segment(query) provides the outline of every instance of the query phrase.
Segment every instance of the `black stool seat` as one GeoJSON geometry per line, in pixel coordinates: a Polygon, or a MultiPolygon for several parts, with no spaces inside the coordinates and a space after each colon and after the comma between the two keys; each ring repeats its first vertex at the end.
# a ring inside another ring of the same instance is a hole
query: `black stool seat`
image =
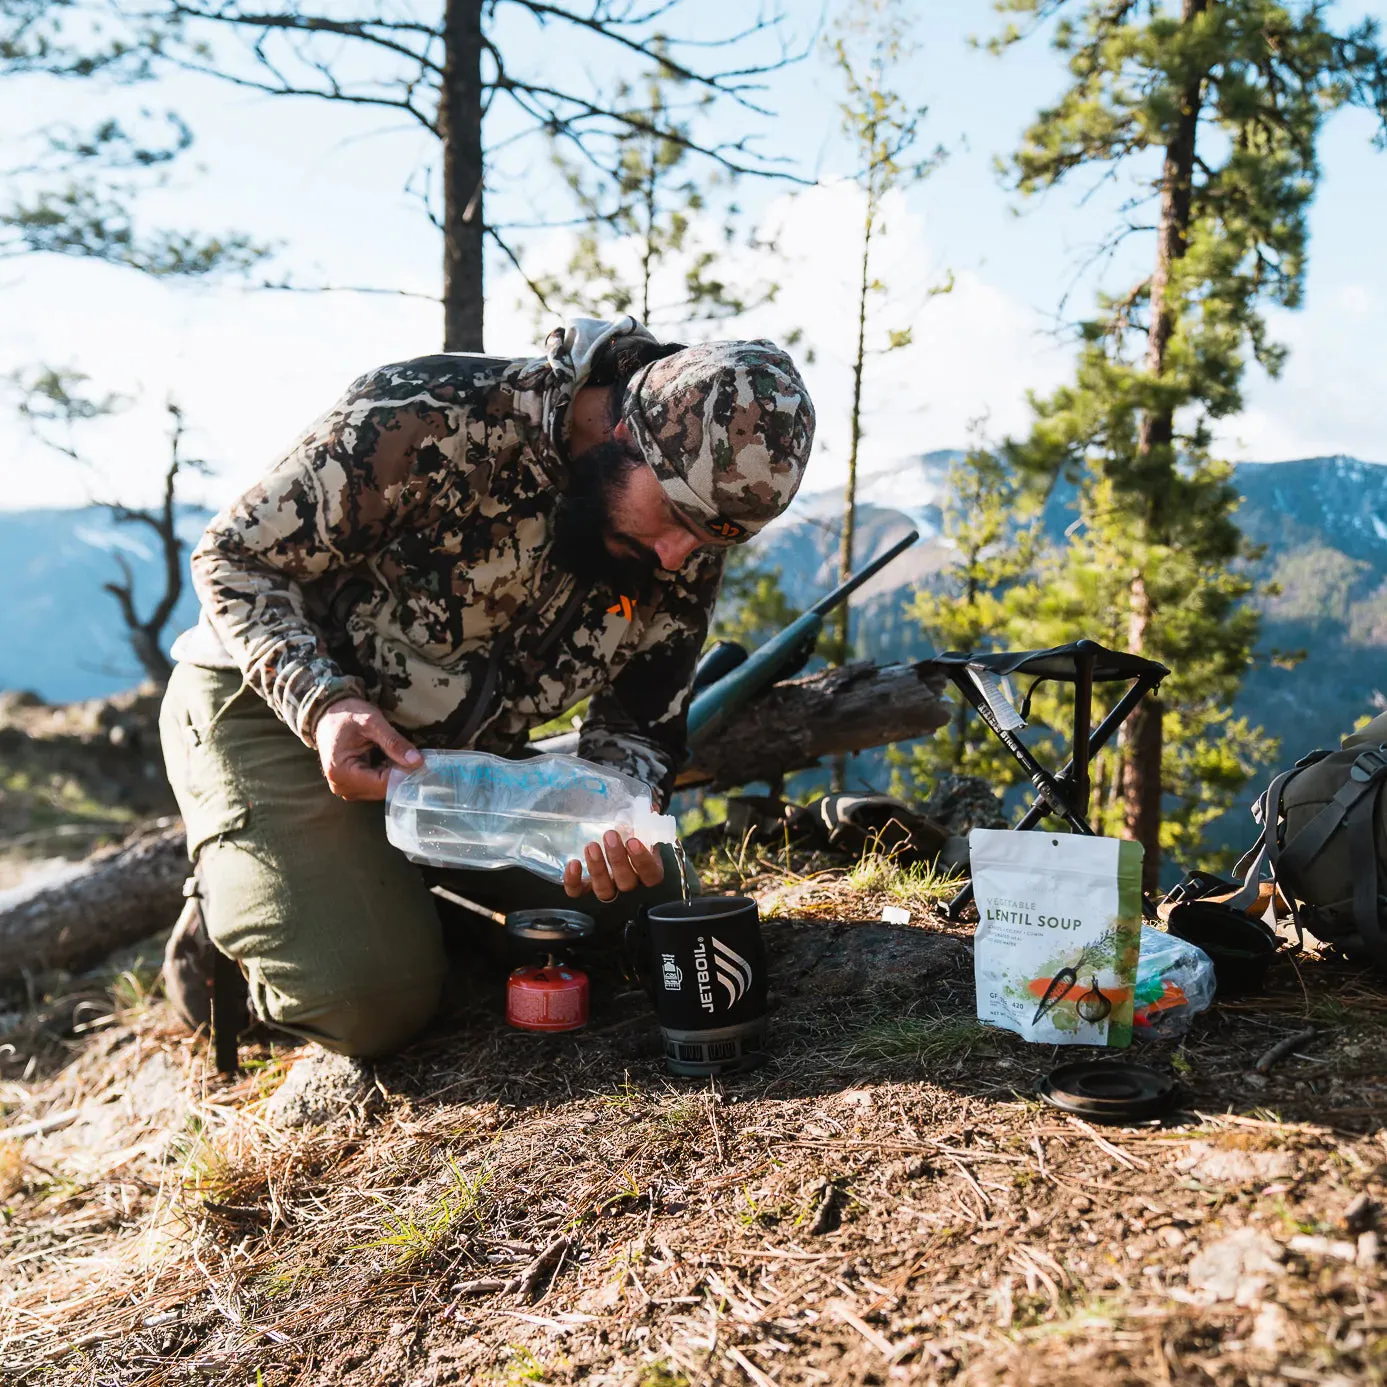
{"type": "Polygon", "coordinates": [[[1023,674],[1051,680],[1077,682],[1082,676],[1082,665],[1089,662],[1094,682],[1111,682],[1149,677],[1163,679],[1171,671],[1160,663],[1126,652],[1111,650],[1093,641],[1084,639],[1044,650],[984,653],[947,652],[929,657],[932,663],[948,666],[978,666],[1000,676],[1023,674]]]}
{"type": "MultiPolygon", "coordinates": [[[[1111,650],[1094,641],[1083,639],[1046,650],[977,653],[949,652],[931,657],[931,662],[940,667],[1026,773],[1038,795],[1016,827],[1019,831],[1033,828],[1049,814],[1064,820],[1073,832],[1094,836],[1087,817],[1090,794],[1089,764],[1146,695],[1154,691],[1171,671],[1159,663],[1127,652],[1111,650]],[[1056,773],[1044,768],[1018,734],[1029,716],[1030,694],[1026,696],[1019,711],[1011,705],[997,680],[1012,674],[1032,676],[1035,682],[1057,681],[1075,684],[1073,725],[1070,761],[1056,773]],[[1094,683],[1126,682],[1130,685],[1095,729],[1092,725],[1092,700],[1094,683]]],[[[971,882],[945,907],[948,918],[956,919],[972,896],[971,882]]]]}

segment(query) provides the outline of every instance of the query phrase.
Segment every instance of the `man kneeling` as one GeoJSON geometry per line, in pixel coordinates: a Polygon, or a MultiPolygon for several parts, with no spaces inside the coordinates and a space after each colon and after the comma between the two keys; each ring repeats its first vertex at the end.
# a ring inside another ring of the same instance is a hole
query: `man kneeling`
{"type": "MultiPolygon", "coordinates": [[[[689,687],[721,579],[725,551],[783,512],[798,488],[813,440],[814,409],[790,357],[767,341],[662,345],[629,317],[612,324],[583,319],[549,336],[546,357],[519,361],[449,353],[386,366],[360,379],[268,476],[213,519],[191,560],[202,620],[179,639],[160,726],[168,773],[185,821],[196,891],[165,965],[169,993],[192,1024],[206,1018],[206,961],[190,943],[200,917],[212,944],[239,964],[259,1018],[347,1055],[382,1055],[411,1039],[435,1011],[444,975],[442,928],[421,870],[387,844],[382,804],[390,767],[417,767],[422,746],[523,754],[530,730],[590,696],[578,754],[638,777],[663,809],[684,756],[689,687]]],[[[567,867],[562,889],[519,869],[467,874],[464,893],[500,911],[595,896],[599,920],[678,892],[667,857],[610,830],[567,867]]]]}

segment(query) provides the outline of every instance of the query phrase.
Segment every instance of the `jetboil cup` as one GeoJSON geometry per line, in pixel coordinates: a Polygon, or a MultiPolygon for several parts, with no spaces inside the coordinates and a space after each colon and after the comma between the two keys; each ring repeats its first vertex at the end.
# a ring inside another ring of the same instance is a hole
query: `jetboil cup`
{"type": "Polygon", "coordinates": [[[724,1074],[753,1067],[765,1057],[767,967],[756,902],[742,897],[707,897],[644,908],[628,925],[625,939],[639,978],[651,999],[663,1034],[668,1068],[677,1075],[697,1077],[724,1074]]]}

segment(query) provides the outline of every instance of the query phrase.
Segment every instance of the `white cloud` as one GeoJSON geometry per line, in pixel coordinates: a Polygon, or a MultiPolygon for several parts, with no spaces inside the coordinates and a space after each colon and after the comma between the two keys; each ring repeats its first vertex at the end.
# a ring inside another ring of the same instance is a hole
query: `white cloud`
{"type": "Polygon", "coordinates": [[[77,504],[117,496],[130,503],[146,503],[156,493],[168,449],[165,403],[171,396],[183,407],[189,431],[185,450],[213,462],[218,475],[189,485],[187,493],[217,503],[248,485],[358,374],[385,361],[416,355],[437,340],[439,311],[420,300],[332,294],[307,296],[163,285],[94,263],[33,262],[23,283],[7,294],[7,305],[19,309],[0,338],[0,371],[36,361],[75,367],[91,377],[93,392],[115,391],[134,397],[133,406],[115,418],[87,426],[75,439],[92,463],[90,470],[65,462],[29,439],[14,418],[0,415],[4,454],[3,504],[9,507],[77,504]]]}
{"type": "MultiPolygon", "coordinates": [[[[115,495],[131,502],[148,501],[156,491],[166,451],[164,401],[172,395],[183,406],[190,429],[189,447],[217,464],[217,475],[188,489],[219,505],[263,471],[354,377],[373,366],[435,349],[440,312],[428,302],[394,297],[277,294],[159,284],[96,264],[36,261],[6,299],[16,311],[0,334],[0,370],[39,360],[76,366],[92,378],[94,390],[117,390],[137,397],[130,411],[88,429],[85,438],[96,464],[90,473],[62,462],[27,439],[14,421],[0,416],[6,456],[3,505],[68,505],[115,495]]],[[[962,443],[971,420],[989,411],[992,431],[1020,428],[1025,421],[1024,390],[1058,378],[1065,361],[1039,333],[1039,318],[970,270],[959,275],[953,292],[929,300],[919,286],[940,283],[947,272],[929,247],[927,223],[892,198],[874,266],[889,289],[874,302],[873,347],[882,346],[887,328],[911,327],[913,344],[869,363],[863,465],[871,469],[903,454],[962,443]]],[[[783,283],[779,301],[735,323],[696,325],[689,336],[782,335],[797,325],[817,356],[803,367],[821,419],[813,485],[831,485],[845,467],[856,312],[856,253],[860,235],[860,197],[850,185],[837,185],[782,199],[771,208],[762,231],[776,230],[781,259],[767,267],[741,247],[725,250],[729,269],[749,280],[768,273],[783,283]]],[[[514,273],[492,277],[488,337],[494,351],[529,351],[537,333],[514,273]]],[[[554,266],[566,262],[563,237],[551,236],[541,248],[554,266]]]]}
{"type": "MultiPolygon", "coordinates": [[[[164,402],[171,394],[186,410],[190,449],[218,465],[217,476],[190,486],[188,495],[218,505],[253,481],[356,375],[374,366],[436,349],[440,311],[428,301],[398,297],[278,294],[160,284],[97,264],[35,259],[5,294],[6,316],[0,323],[0,373],[37,361],[75,366],[91,375],[94,389],[134,394],[138,403],[121,417],[91,427],[85,435],[95,466],[87,472],[34,445],[9,411],[0,409],[0,506],[70,505],[114,495],[134,504],[154,498],[167,450],[164,402]]],[[[875,271],[887,290],[875,298],[871,346],[880,348],[888,328],[911,328],[911,346],[870,359],[861,465],[875,471],[904,455],[965,444],[971,422],[983,417],[992,438],[1026,428],[1026,391],[1049,389],[1071,371],[1072,352],[1047,335],[1043,315],[977,268],[960,269],[952,292],[929,299],[926,288],[944,280],[948,268],[935,247],[955,210],[925,198],[926,216],[898,197],[888,200],[875,271]]],[[[808,487],[819,491],[840,481],[846,464],[861,222],[861,195],[848,183],[782,197],[768,207],[761,234],[775,237],[780,263],[760,266],[743,247],[723,248],[728,270],[749,280],[769,272],[783,285],[778,300],[735,323],[698,325],[689,336],[783,336],[795,327],[805,334],[798,354],[819,414],[819,443],[808,487]]],[[[1328,285],[1302,314],[1276,314],[1272,329],[1292,347],[1283,379],[1273,383],[1250,371],[1247,410],[1225,427],[1219,443],[1234,458],[1272,459],[1342,452],[1387,461],[1387,359],[1376,349],[1377,291],[1371,281],[1328,285]]],[[[493,351],[529,351],[538,335],[518,275],[495,274],[489,286],[488,340],[493,351]]],[[[552,233],[530,248],[554,267],[566,263],[564,237],[552,233]]]]}
{"type": "Polygon", "coordinates": [[[1256,366],[1249,369],[1245,392],[1246,408],[1220,430],[1218,444],[1232,460],[1273,461],[1344,454],[1369,461],[1387,461],[1387,359],[1378,347],[1380,313],[1358,312],[1358,305],[1375,301],[1370,290],[1358,284],[1311,298],[1305,309],[1297,313],[1279,312],[1269,315],[1273,338],[1287,344],[1289,356],[1280,378],[1271,381],[1256,366]]]}

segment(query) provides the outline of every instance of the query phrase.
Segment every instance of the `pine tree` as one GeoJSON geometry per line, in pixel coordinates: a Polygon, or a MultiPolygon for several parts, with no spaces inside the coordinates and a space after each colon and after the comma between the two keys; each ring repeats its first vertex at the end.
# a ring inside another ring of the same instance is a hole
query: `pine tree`
{"type": "MultiPolygon", "coordinates": [[[[978,446],[950,468],[943,531],[955,548],[957,558],[936,588],[917,590],[906,609],[937,651],[977,651],[1008,648],[1023,625],[1012,601],[1013,592],[1031,577],[1041,541],[1036,509],[1021,477],[995,452],[978,446]]],[[[966,701],[956,696],[956,708],[948,730],[911,748],[907,775],[918,795],[926,792],[933,781],[945,773],[981,776],[999,790],[1023,778],[1020,769],[998,744],[966,701]]]]}
{"type": "Polygon", "coordinates": [[[783,589],[779,569],[758,563],[744,546],[737,546],[727,551],[723,582],[710,633],[710,639],[736,641],[753,650],[786,627],[803,613],[790,602],[783,589]]]}
{"type": "MultiPolygon", "coordinates": [[[[1225,711],[1252,656],[1258,624],[1243,602],[1252,589],[1238,564],[1247,554],[1233,517],[1238,503],[1229,467],[1211,451],[1214,427],[1242,407],[1241,384],[1249,357],[1275,375],[1285,354],[1269,337],[1263,314],[1267,305],[1298,307],[1304,286],[1308,211],[1318,179],[1316,145],[1326,116],[1347,103],[1370,105],[1387,115],[1387,70],[1372,21],[1338,35],[1325,24],[1325,4],[1250,0],[1179,0],[1179,4],[1115,5],[1105,0],[1000,0],[999,10],[1054,21],[1053,45],[1067,59],[1071,84],[1028,130],[1010,168],[1022,194],[1036,194],[1084,170],[1134,179],[1138,188],[1112,246],[1134,235],[1153,234],[1151,271],[1119,295],[1102,297],[1096,317],[1083,324],[1076,379],[1036,405],[1032,434],[1009,451],[1013,461],[1034,473],[1078,482],[1081,526],[1047,603],[1069,637],[1090,633],[1095,616],[1106,617],[1116,643],[1171,666],[1172,676],[1129,722],[1109,786],[1109,803],[1121,802],[1123,828],[1146,847],[1147,885],[1154,886],[1161,848],[1185,848],[1205,809],[1188,808],[1211,788],[1223,795],[1268,747],[1261,735],[1229,722],[1225,711]],[[1165,793],[1185,800],[1184,826],[1160,831],[1165,793]]],[[[995,42],[1002,49],[1023,35],[1013,26],[995,42]]]]}
{"type": "MultiPolygon", "coordinates": [[[[527,179],[534,154],[519,147],[529,140],[560,138],[597,173],[620,182],[620,170],[605,161],[614,136],[648,123],[610,101],[613,74],[652,62],[718,102],[738,110],[746,133],[726,141],[665,127],[655,132],[698,153],[716,167],[769,174],[785,173],[780,160],[757,153],[751,129],[772,114],[762,104],[765,78],[795,58],[784,15],[770,10],[724,26],[701,11],[684,20],[684,0],[663,0],[655,5],[561,0],[436,0],[418,6],[365,2],[348,7],[319,0],[277,0],[268,6],[246,0],[158,0],[138,8],[153,66],[205,73],[249,90],[387,111],[431,145],[428,173],[410,182],[442,236],[443,347],[448,351],[481,351],[484,346],[484,259],[491,245],[525,274],[513,243],[513,229],[495,217],[492,202],[498,181],[527,179]]],[[[102,24],[125,12],[121,0],[64,0],[70,23],[102,24]]],[[[562,224],[566,209],[545,206],[539,217],[545,227],[562,224]]],[[[31,8],[34,0],[0,0],[31,8]]]]}
{"type": "MultiPolygon", "coordinates": [[[[843,131],[850,143],[858,166],[851,179],[863,193],[849,431],[848,477],[845,484],[838,581],[846,581],[853,571],[856,522],[856,481],[863,426],[865,380],[870,357],[909,346],[910,328],[888,329],[882,347],[872,348],[874,308],[885,296],[888,288],[875,272],[875,255],[885,228],[882,218],[884,200],[892,191],[903,191],[927,178],[942,162],[942,151],[911,160],[928,107],[914,107],[891,86],[897,69],[913,55],[906,10],[901,0],[854,0],[839,20],[828,50],[846,89],[840,105],[843,131]]],[[[839,605],[830,622],[832,663],[843,664],[851,652],[851,624],[849,603],[839,605]]],[[[947,293],[951,280],[928,291],[947,293]]]]}

